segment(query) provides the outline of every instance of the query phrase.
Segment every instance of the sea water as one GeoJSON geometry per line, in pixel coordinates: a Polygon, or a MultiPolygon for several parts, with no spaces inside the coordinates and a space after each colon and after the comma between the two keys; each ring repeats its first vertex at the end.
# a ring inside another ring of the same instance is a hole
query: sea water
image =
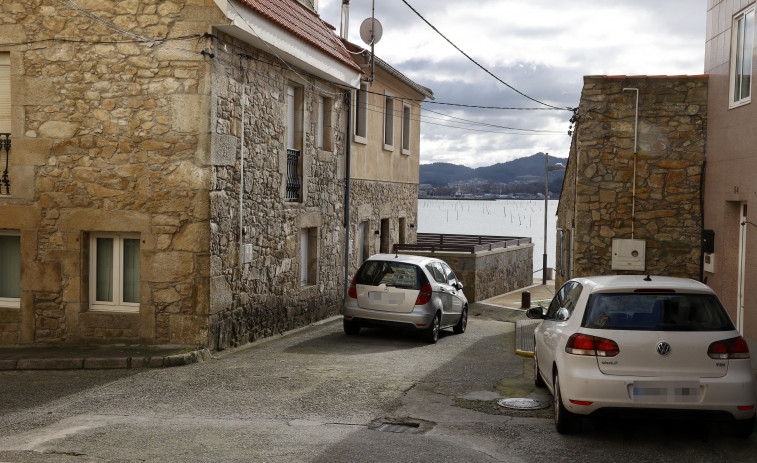
{"type": "MultiPolygon", "coordinates": [[[[417,232],[422,233],[430,233],[530,237],[534,246],[534,273],[541,273],[544,249],[545,200],[539,200],[440,200],[418,199],[418,217],[417,232]]],[[[560,238],[556,230],[556,220],[557,200],[549,200],[547,212],[547,267],[555,268],[555,240],[560,238]]]]}

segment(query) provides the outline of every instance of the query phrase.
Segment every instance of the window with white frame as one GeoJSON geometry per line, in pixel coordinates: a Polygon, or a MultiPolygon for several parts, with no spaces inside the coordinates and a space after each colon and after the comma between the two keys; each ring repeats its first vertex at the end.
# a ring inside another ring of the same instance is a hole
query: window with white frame
{"type": "Polygon", "coordinates": [[[91,233],[90,238],[90,270],[89,274],[90,306],[91,310],[125,311],[138,311],[140,299],[140,235],[128,234],[100,233],[91,233]]]}
{"type": "Polygon", "coordinates": [[[300,230],[300,282],[301,286],[308,286],[317,284],[318,258],[317,260],[318,253],[317,230],[316,226],[311,228],[305,228],[300,230]]]}
{"type": "Polygon", "coordinates": [[[0,231],[0,307],[13,308],[20,308],[20,236],[18,232],[8,231],[0,231]]]}
{"type": "Polygon", "coordinates": [[[394,146],[394,97],[386,93],[384,101],[384,149],[389,150],[393,150],[394,146]]]}
{"type": "Polygon", "coordinates": [[[332,114],[333,106],[333,99],[322,96],[318,96],[317,133],[317,147],[322,150],[329,151],[333,150],[332,114]]]}
{"type": "Polygon", "coordinates": [[[366,143],[367,135],[368,101],[367,103],[368,93],[366,84],[361,84],[359,91],[355,92],[355,108],[354,131],[354,138],[356,142],[366,143]]]}
{"type": "Polygon", "coordinates": [[[755,10],[755,6],[753,5],[733,17],[732,29],[730,91],[729,107],[735,107],[751,102],[751,80],[755,10]]]}
{"type": "Polygon", "coordinates": [[[411,139],[411,106],[407,102],[403,102],[402,117],[402,154],[410,155],[411,139]]]}

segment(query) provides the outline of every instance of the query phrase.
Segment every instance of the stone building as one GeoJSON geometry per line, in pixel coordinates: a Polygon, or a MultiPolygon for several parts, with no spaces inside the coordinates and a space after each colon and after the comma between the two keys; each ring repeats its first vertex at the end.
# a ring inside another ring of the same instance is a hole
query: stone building
{"type": "Polygon", "coordinates": [[[0,2],[0,95],[0,128],[0,163],[8,162],[8,183],[0,182],[0,345],[66,342],[183,343],[222,348],[310,323],[337,312],[344,292],[345,232],[345,166],[350,89],[359,89],[362,70],[309,1],[285,0],[81,1],[82,10],[39,0],[0,2]]]}
{"type": "Polygon", "coordinates": [[[362,53],[356,57],[368,75],[361,84],[359,91],[353,92],[353,112],[351,141],[350,186],[350,231],[351,253],[349,275],[353,275],[361,263],[371,255],[380,252],[390,252],[394,243],[415,243],[416,237],[420,150],[420,135],[421,101],[426,98],[433,99],[433,91],[414,82],[377,56],[372,67],[369,53],[350,43],[345,43],[353,53],[362,53]],[[371,77],[371,67],[375,71],[371,77]]]}
{"type": "Polygon", "coordinates": [[[757,289],[752,285],[757,279],[757,221],[754,217],[757,210],[757,134],[754,129],[757,118],[757,106],[751,104],[753,81],[755,9],[755,2],[711,0],[707,2],[707,26],[704,69],[709,76],[707,140],[707,158],[704,187],[704,226],[710,238],[704,274],[708,284],[716,291],[743,335],[753,343],[757,340],[757,289]]]}
{"type": "Polygon", "coordinates": [[[657,77],[589,76],[585,79],[558,211],[556,250],[557,259],[556,284],[560,285],[569,278],[590,275],[636,273],[668,275],[700,279],[702,270],[702,185],[705,153],[704,149],[707,114],[708,76],[661,76],[657,77]],[[638,124],[636,105],[638,88],[638,124]]]}

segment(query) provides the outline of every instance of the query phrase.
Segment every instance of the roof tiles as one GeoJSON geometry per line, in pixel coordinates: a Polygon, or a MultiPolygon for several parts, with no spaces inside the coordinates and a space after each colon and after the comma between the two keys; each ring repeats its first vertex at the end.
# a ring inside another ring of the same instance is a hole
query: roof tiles
{"type": "Polygon", "coordinates": [[[360,67],[352,58],[345,48],[341,41],[334,33],[331,27],[325,23],[314,13],[296,0],[239,0],[243,4],[270,21],[319,49],[331,57],[356,70],[361,71],[360,67]]]}

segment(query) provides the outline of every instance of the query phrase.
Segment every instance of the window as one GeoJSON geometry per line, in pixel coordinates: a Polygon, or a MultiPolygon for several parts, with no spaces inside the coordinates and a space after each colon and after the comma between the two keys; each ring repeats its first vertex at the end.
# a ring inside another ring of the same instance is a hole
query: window
{"type": "Polygon", "coordinates": [[[545,318],[554,320],[563,321],[569,319],[577,303],[583,289],[581,285],[575,282],[568,282],[559,290],[551,302],[545,318]]]}
{"type": "Polygon", "coordinates": [[[306,228],[300,230],[300,282],[301,286],[306,286],[315,285],[317,281],[318,262],[317,257],[318,253],[317,228],[306,228]]]}
{"type": "Polygon", "coordinates": [[[302,149],[303,133],[302,129],[303,125],[303,88],[290,85],[287,88],[287,119],[286,124],[287,146],[286,178],[285,197],[285,201],[302,201],[302,149]]]}
{"type": "Polygon", "coordinates": [[[367,85],[361,84],[360,90],[356,92],[355,103],[355,125],[354,129],[355,141],[366,143],[367,133],[367,125],[368,109],[367,100],[368,96],[367,89],[367,85]]]}
{"type": "Polygon", "coordinates": [[[358,263],[362,263],[370,256],[369,252],[369,232],[370,228],[369,225],[369,221],[363,221],[359,223],[358,230],[359,249],[358,250],[358,263]]]}
{"type": "Polygon", "coordinates": [[[10,232],[0,231],[0,307],[19,308],[20,304],[20,235],[10,232]]]}
{"type": "Polygon", "coordinates": [[[90,307],[94,310],[129,311],[138,311],[140,299],[140,240],[138,235],[92,233],[90,239],[90,275],[89,279],[90,289],[90,307]]]}
{"type": "Polygon", "coordinates": [[[734,16],[732,27],[731,62],[730,101],[730,107],[735,107],[751,102],[751,81],[755,8],[752,6],[734,16]]]}
{"type": "Polygon", "coordinates": [[[332,151],[333,149],[332,115],[333,105],[333,100],[330,98],[319,96],[318,100],[317,129],[317,148],[326,151],[332,151]]]}
{"type": "Polygon", "coordinates": [[[411,106],[407,103],[403,103],[402,118],[402,148],[401,153],[406,155],[410,155],[411,139],[411,106]]]}
{"type": "Polygon", "coordinates": [[[394,98],[390,95],[386,94],[384,102],[384,149],[389,150],[393,150],[394,144],[394,98]]]}

